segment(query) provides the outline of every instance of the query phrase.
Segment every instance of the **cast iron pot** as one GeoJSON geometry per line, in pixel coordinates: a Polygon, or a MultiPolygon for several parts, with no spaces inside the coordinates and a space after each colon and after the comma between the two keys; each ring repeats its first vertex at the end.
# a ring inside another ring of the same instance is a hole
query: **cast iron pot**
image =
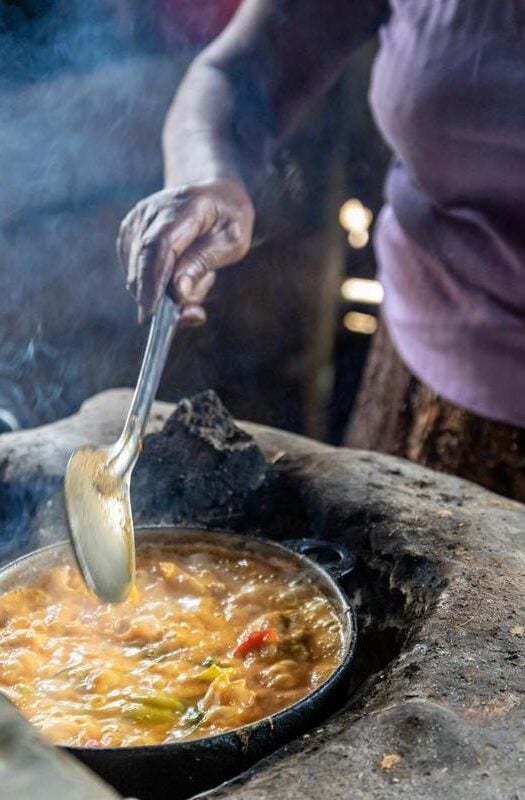
{"type": "MultiPolygon", "coordinates": [[[[264,539],[222,532],[166,527],[136,529],[137,551],[144,545],[161,545],[190,540],[206,540],[232,547],[239,553],[243,551],[286,557],[300,564],[301,568],[311,575],[333,602],[341,619],[344,641],[343,656],[339,665],[323,684],[297,703],[265,719],[219,735],[183,742],[138,747],[104,748],[71,747],[67,749],[122,794],[142,800],[184,800],[234,777],[287,742],[305,732],[334,709],[347,684],[356,638],[355,616],[338,582],[353,569],[353,557],[340,545],[309,539],[291,540],[281,544],[264,539]]],[[[73,561],[69,543],[60,543],[40,549],[13,562],[0,570],[0,594],[27,583],[52,566],[73,561]]]]}

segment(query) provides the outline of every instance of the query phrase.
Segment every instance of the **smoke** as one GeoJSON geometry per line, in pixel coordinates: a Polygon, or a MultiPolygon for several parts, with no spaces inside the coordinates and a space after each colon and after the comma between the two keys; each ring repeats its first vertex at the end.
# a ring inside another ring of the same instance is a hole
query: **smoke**
{"type": "MultiPolygon", "coordinates": [[[[161,131],[165,115],[183,73],[196,52],[181,31],[171,29],[159,44],[157,9],[171,5],[192,10],[193,33],[197,22],[194,9],[222,7],[230,14],[235,0],[151,0],[0,0],[0,331],[0,423],[2,405],[28,428],[72,414],[87,397],[109,387],[135,385],[145,336],[116,262],[114,243],[120,221],[133,203],[162,186],[161,131]]],[[[218,390],[236,415],[303,429],[301,410],[309,366],[304,344],[317,320],[317,301],[326,257],[317,255],[311,241],[320,246],[334,141],[331,132],[336,113],[317,118],[311,132],[295,140],[276,163],[258,198],[258,225],[254,252],[241,267],[221,273],[205,331],[179,336],[164,376],[161,397],[166,400],[210,386],[218,390]]],[[[217,30],[203,29],[208,37],[217,30]]]]}
{"type": "MultiPolygon", "coordinates": [[[[35,547],[43,544],[41,532],[36,521],[36,516],[40,508],[45,508],[49,500],[57,494],[59,482],[56,477],[46,475],[37,469],[33,469],[17,476],[10,467],[8,458],[0,462],[0,566],[35,547]]],[[[55,539],[63,538],[61,529],[54,523],[55,539]]]]}
{"type": "Polygon", "coordinates": [[[188,48],[179,48],[175,57],[160,50],[150,12],[153,5],[131,0],[27,0],[0,3],[0,330],[0,405],[17,418],[22,426],[36,426],[74,412],[85,398],[102,389],[135,383],[145,332],[136,325],[134,304],[124,290],[124,281],[116,262],[114,242],[121,218],[138,199],[162,186],[160,138],[164,115],[192,53],[188,48]]]}
{"type": "Polygon", "coordinates": [[[134,17],[124,13],[126,9],[131,10],[132,3],[113,2],[109,0],[21,0],[17,2],[3,2],[0,6],[0,34],[2,38],[0,57],[2,68],[0,79],[3,88],[12,88],[17,84],[42,81],[49,78],[60,71],[81,72],[95,68],[107,61],[131,51],[136,45],[134,17]]]}

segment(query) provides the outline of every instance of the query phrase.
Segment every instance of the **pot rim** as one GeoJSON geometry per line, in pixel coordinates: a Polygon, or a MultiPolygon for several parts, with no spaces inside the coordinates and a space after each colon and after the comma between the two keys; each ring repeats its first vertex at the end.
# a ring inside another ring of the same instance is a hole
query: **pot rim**
{"type": "MultiPolygon", "coordinates": [[[[276,550],[283,555],[307,566],[310,571],[327,583],[333,596],[337,599],[340,606],[338,612],[346,641],[343,645],[343,653],[339,663],[330,675],[316,688],[292,704],[272,714],[250,723],[207,736],[177,741],[146,745],[134,745],[118,747],[89,747],[77,745],[55,745],[74,753],[110,754],[121,753],[150,753],[168,748],[205,744],[211,746],[227,738],[238,739],[266,725],[271,726],[298,708],[307,701],[314,700],[328,688],[330,684],[336,683],[348,669],[353,658],[357,636],[357,624],[355,612],[334,576],[328,570],[304,554],[295,551],[280,542],[250,533],[240,534],[234,531],[210,529],[199,527],[159,524],[137,526],[134,533],[140,537],[158,534],[204,534],[211,537],[235,538],[244,543],[260,544],[276,550]]],[[[46,553],[66,548],[72,549],[68,539],[63,539],[25,554],[0,567],[0,595],[4,577],[23,566],[24,562],[36,560],[46,553]]]]}

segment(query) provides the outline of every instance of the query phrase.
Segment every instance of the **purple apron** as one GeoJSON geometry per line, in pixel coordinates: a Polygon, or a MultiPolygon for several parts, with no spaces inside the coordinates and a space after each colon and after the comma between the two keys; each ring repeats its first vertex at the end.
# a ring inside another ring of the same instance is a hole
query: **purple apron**
{"type": "Polygon", "coordinates": [[[415,375],[448,400],[485,417],[525,427],[525,0],[391,0],[392,16],[381,32],[381,46],[373,71],[371,102],[379,126],[396,155],[386,185],[387,204],[377,223],[375,239],[380,278],[385,286],[384,316],[391,336],[403,360],[415,375]]]}

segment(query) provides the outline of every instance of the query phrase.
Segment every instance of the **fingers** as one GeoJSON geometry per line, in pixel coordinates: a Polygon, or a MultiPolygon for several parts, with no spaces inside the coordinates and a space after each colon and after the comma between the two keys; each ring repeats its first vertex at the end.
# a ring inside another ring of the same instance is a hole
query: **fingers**
{"type": "Polygon", "coordinates": [[[242,258],[249,246],[242,240],[240,226],[236,223],[224,225],[222,230],[213,232],[196,240],[193,244],[176,262],[173,283],[174,295],[180,303],[202,302],[213,284],[213,280],[209,277],[218,269],[236,262],[242,258]],[[197,296],[198,300],[193,299],[197,296]]]}
{"type": "Polygon", "coordinates": [[[139,203],[127,216],[122,223],[117,242],[118,255],[126,271],[128,288],[139,304],[139,320],[143,321],[154,313],[166,289],[182,307],[184,324],[202,324],[206,317],[202,305],[215,280],[214,271],[240,260],[246,253],[250,245],[254,214],[251,202],[242,187],[230,182],[222,181],[211,185],[164,190],[139,203]]]}
{"type": "Polygon", "coordinates": [[[194,283],[190,292],[185,295],[185,302],[192,306],[192,304],[201,305],[207,297],[209,292],[215,283],[216,279],[216,272],[207,272],[201,279],[194,283]]]}
{"type": "Polygon", "coordinates": [[[199,233],[199,221],[191,212],[189,195],[183,187],[177,190],[163,190],[140,202],[131,210],[122,222],[117,240],[117,250],[119,258],[127,276],[127,288],[137,299],[140,309],[140,316],[147,317],[153,312],[169,281],[177,258],[193,241],[199,233]]]}
{"type": "Polygon", "coordinates": [[[184,307],[182,311],[181,324],[186,327],[198,327],[204,325],[207,320],[206,310],[201,306],[191,304],[184,307]]]}
{"type": "Polygon", "coordinates": [[[155,226],[149,229],[139,244],[136,252],[132,250],[130,258],[133,262],[132,270],[136,277],[135,295],[139,305],[140,317],[146,318],[153,314],[172,277],[178,256],[187,249],[199,234],[199,222],[187,214],[174,221],[159,218],[155,226]]]}
{"type": "MultiPolygon", "coordinates": [[[[194,286],[188,296],[186,296],[183,305],[181,323],[184,325],[193,327],[203,325],[207,319],[207,315],[205,310],[202,306],[215,282],[216,278],[215,272],[209,272],[194,286]]],[[[175,281],[173,279],[168,287],[169,294],[176,302],[181,303],[180,294],[175,281]]]]}
{"type": "MultiPolygon", "coordinates": [[[[215,260],[213,251],[209,251],[203,250],[201,246],[197,245],[191,249],[181,257],[177,263],[173,278],[173,282],[179,302],[184,303],[192,302],[196,292],[199,293],[199,287],[207,286],[213,273],[215,260]]],[[[207,288],[211,288],[211,284],[207,288]]]]}
{"type": "Polygon", "coordinates": [[[163,294],[172,274],[175,262],[174,252],[167,246],[165,242],[159,241],[141,249],[136,257],[136,284],[134,293],[138,303],[139,322],[142,323],[153,314],[163,294]]]}

